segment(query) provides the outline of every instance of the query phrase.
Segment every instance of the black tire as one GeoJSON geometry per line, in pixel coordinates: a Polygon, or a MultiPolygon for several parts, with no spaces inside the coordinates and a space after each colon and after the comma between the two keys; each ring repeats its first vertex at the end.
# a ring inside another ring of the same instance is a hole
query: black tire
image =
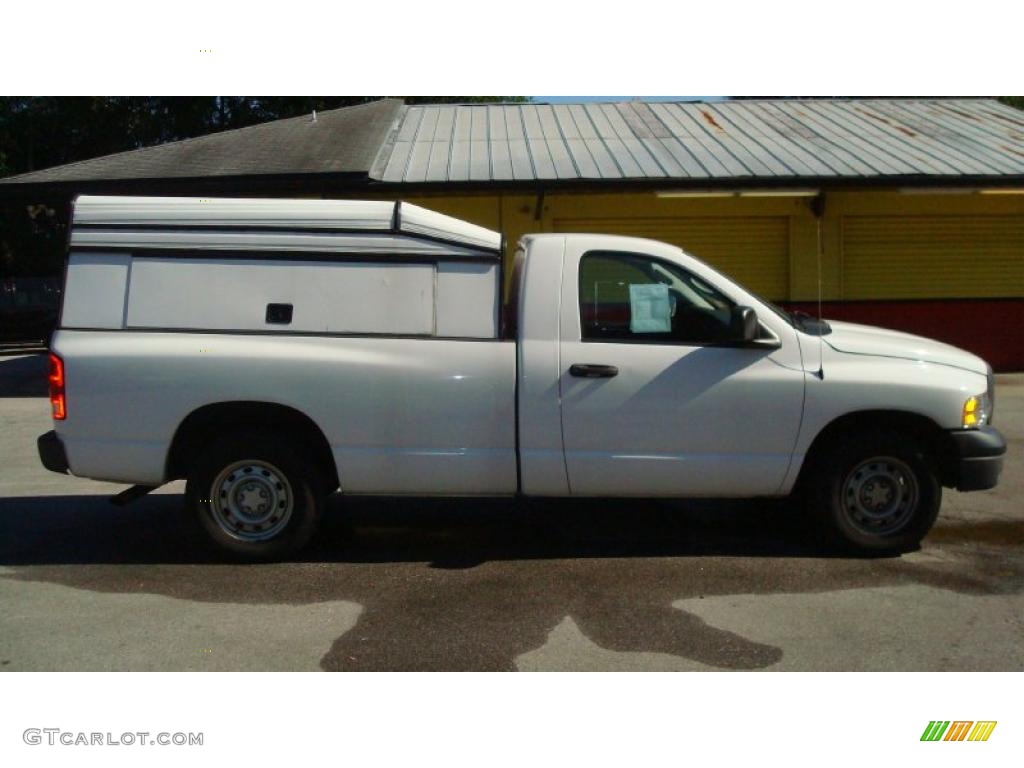
{"type": "Polygon", "coordinates": [[[222,552],[239,559],[254,561],[278,560],[294,554],[307,544],[317,529],[324,504],[323,480],[317,464],[308,455],[304,447],[267,433],[248,432],[227,436],[215,441],[193,464],[186,483],[186,504],[211,543],[222,552]]]}
{"type": "Polygon", "coordinates": [[[821,523],[828,542],[845,552],[870,555],[893,555],[916,549],[936,520],[941,504],[942,488],[930,457],[914,439],[893,433],[884,432],[850,436],[833,445],[815,464],[810,484],[812,509],[815,519],[821,523]]]}

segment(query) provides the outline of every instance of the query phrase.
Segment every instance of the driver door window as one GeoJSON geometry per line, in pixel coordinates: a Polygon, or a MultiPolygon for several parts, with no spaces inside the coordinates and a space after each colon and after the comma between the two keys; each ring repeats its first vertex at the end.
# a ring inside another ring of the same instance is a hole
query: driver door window
{"type": "Polygon", "coordinates": [[[731,328],[733,303],[704,281],[679,266],[654,258],[628,253],[593,252],[583,255],[580,265],[580,304],[582,339],[592,341],[680,344],[716,344],[730,341],[734,337],[731,328]]]}

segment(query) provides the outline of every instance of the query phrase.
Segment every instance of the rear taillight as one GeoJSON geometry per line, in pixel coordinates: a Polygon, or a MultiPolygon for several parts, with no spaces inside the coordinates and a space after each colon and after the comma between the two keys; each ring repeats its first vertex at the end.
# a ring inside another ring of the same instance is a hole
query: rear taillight
{"type": "Polygon", "coordinates": [[[64,366],[62,360],[52,352],[49,356],[49,372],[48,376],[49,388],[49,394],[52,410],[52,417],[56,420],[64,420],[66,416],[66,406],[65,385],[64,366]]]}

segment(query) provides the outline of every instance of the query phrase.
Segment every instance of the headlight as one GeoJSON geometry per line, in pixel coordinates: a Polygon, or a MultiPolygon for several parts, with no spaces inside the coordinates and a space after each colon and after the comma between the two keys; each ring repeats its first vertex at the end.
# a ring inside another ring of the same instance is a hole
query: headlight
{"type": "Polygon", "coordinates": [[[969,398],[964,402],[962,413],[962,422],[964,428],[977,428],[986,425],[990,419],[992,407],[992,399],[988,393],[983,393],[969,398]]]}

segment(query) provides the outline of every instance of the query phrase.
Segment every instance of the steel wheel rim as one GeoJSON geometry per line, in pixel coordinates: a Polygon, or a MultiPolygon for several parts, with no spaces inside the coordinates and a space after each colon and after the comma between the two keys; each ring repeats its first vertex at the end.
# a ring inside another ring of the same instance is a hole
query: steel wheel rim
{"type": "Polygon", "coordinates": [[[857,464],[844,480],[841,490],[842,509],[848,521],[860,532],[872,535],[891,535],[903,529],[913,517],[920,499],[920,490],[916,475],[906,463],[893,457],[880,456],[870,458],[857,464]]]}
{"type": "Polygon", "coordinates": [[[294,508],[294,497],[291,486],[283,472],[272,464],[262,460],[248,459],[232,463],[219,473],[211,486],[209,503],[212,517],[219,527],[231,537],[244,542],[265,541],[279,534],[287,525],[291,518],[294,508]]]}

